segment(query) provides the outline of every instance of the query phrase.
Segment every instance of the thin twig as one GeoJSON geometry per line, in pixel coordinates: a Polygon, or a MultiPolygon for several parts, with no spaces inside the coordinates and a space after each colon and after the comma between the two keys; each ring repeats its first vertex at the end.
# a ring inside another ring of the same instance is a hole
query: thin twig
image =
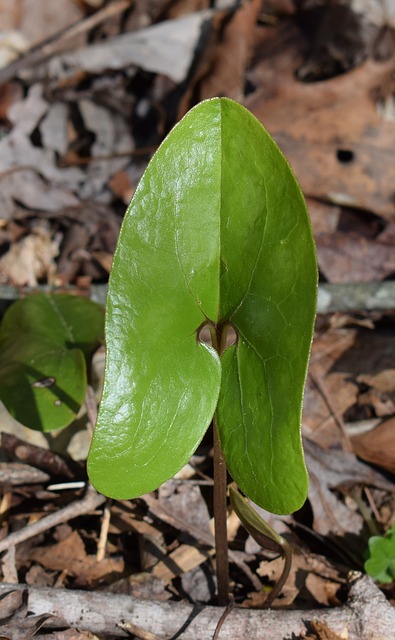
{"type": "Polygon", "coordinates": [[[378,523],[381,524],[383,523],[383,520],[378,510],[376,505],[371,491],[369,487],[364,487],[364,490],[365,494],[375,518],[378,523]]]}
{"type": "Polygon", "coordinates": [[[98,543],[97,550],[96,558],[98,562],[104,560],[105,556],[107,541],[108,533],[110,524],[111,514],[111,510],[112,500],[107,500],[104,508],[102,521],[99,539],[98,543]]]}
{"type": "Polygon", "coordinates": [[[22,529],[11,534],[4,539],[0,541],[0,552],[8,549],[12,546],[25,541],[56,526],[72,519],[76,517],[93,511],[99,506],[105,502],[106,498],[100,494],[98,494],[92,486],[90,484],[85,495],[82,499],[73,502],[67,506],[49,515],[44,517],[38,521],[27,526],[22,529]]]}
{"type": "Polygon", "coordinates": [[[3,495],[0,504],[0,524],[2,525],[8,517],[12,502],[12,498],[13,494],[10,484],[8,484],[3,486],[3,495]]]}
{"type": "Polygon", "coordinates": [[[85,399],[85,406],[87,413],[90,428],[92,433],[95,427],[96,422],[97,418],[97,405],[96,400],[95,393],[92,386],[88,385],[87,387],[85,399]]]}

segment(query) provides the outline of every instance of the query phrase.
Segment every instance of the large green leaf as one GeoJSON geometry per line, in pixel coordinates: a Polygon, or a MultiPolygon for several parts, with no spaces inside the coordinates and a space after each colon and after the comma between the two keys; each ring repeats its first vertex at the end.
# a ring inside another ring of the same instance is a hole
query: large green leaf
{"type": "Polygon", "coordinates": [[[102,339],[104,319],[102,308],[89,300],[69,295],[34,294],[13,304],[5,314],[0,330],[0,397],[8,410],[18,421],[33,429],[48,431],[66,426],[74,419],[85,397],[87,382],[86,362],[94,349],[102,339]]]}
{"type": "Polygon", "coordinates": [[[229,470],[242,489],[258,504],[277,513],[297,509],[306,498],[307,480],[300,439],[301,404],[314,321],[317,273],[312,233],[302,195],[285,159],[261,124],[245,109],[231,100],[218,98],[199,104],[173,129],[151,161],[141,181],[125,217],[113,263],[108,295],[106,324],[107,358],[104,391],[88,463],[90,478],[99,491],[115,498],[131,498],[154,489],[180,469],[200,442],[217,406],[218,430],[229,470]],[[230,321],[237,330],[238,342],[223,353],[220,360],[215,350],[197,341],[200,326],[207,321],[220,329],[230,321]]]}

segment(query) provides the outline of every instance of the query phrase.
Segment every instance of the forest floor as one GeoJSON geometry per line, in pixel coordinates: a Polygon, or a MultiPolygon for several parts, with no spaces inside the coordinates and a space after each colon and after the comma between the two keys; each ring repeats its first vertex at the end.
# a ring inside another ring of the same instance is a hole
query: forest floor
{"type": "MultiPolygon", "coordinates": [[[[302,612],[299,619],[345,606],[350,590],[350,571],[363,573],[370,536],[385,534],[395,522],[395,247],[395,190],[393,176],[395,139],[395,17],[389,12],[373,11],[386,3],[361,3],[362,13],[340,2],[247,0],[243,2],[198,0],[55,0],[0,0],[0,297],[3,305],[35,289],[70,290],[102,299],[123,215],[148,161],[172,126],[198,101],[218,95],[231,97],[248,107],[266,127],[288,159],[305,195],[316,241],[320,276],[319,306],[305,395],[302,427],[310,485],[308,500],[299,512],[285,517],[259,512],[292,546],[294,554],[290,576],[271,609],[302,612]]],[[[86,594],[115,594],[159,604],[215,605],[215,583],[212,510],[212,446],[209,432],[188,466],[154,493],[132,501],[111,501],[85,492],[85,462],[92,430],[85,409],[68,429],[48,435],[27,429],[0,409],[0,429],[2,436],[0,535],[3,583],[38,588],[80,590],[81,603],[86,594]],[[9,536],[51,515],[56,517],[49,525],[16,543],[9,536]]],[[[113,637],[170,638],[175,632],[132,625],[103,630],[91,620],[60,618],[30,604],[16,587],[0,595],[0,636],[17,640],[44,636],[56,640],[78,640],[113,637]]],[[[229,511],[230,586],[235,607],[260,611],[282,571],[283,558],[260,546],[246,533],[236,515],[229,511]]],[[[332,632],[323,619],[291,636],[323,639],[356,638],[340,621],[332,632]]],[[[104,346],[94,356],[94,388],[98,400],[104,371],[104,346]]],[[[394,583],[378,585],[387,603],[395,604],[394,583]]],[[[282,637],[266,631],[256,632],[255,638],[282,637]]],[[[167,615],[166,609],[157,609],[151,617],[167,615]]],[[[204,630],[194,637],[214,637],[204,630]]]]}

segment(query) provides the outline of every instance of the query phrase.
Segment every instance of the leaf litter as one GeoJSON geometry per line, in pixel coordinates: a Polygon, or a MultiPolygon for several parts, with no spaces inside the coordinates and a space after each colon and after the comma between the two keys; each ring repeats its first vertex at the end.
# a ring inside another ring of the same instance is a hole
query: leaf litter
{"type": "MultiPolygon", "coordinates": [[[[235,3],[138,1],[128,8],[114,1],[110,18],[104,3],[62,1],[55,20],[42,3],[6,3],[0,4],[11,38],[11,49],[23,52],[4,62],[0,74],[0,184],[1,189],[0,282],[16,286],[89,284],[106,281],[124,209],[149,159],[168,130],[197,100],[224,94],[242,101],[265,124],[289,159],[307,197],[316,239],[321,279],[330,283],[383,281],[394,276],[394,196],[392,176],[394,43],[389,36],[378,51],[375,44],[386,24],[377,15],[368,30],[369,12],[365,11],[358,51],[348,37],[334,49],[330,17],[320,11],[320,3],[295,3],[247,2],[237,8],[235,3]],[[322,50],[309,40],[311,9],[315,10],[325,37],[322,50]],[[31,20],[32,10],[46,18],[31,20]]],[[[388,301],[388,312],[367,312],[363,309],[318,317],[304,405],[303,430],[311,478],[309,500],[299,513],[286,517],[265,515],[294,545],[294,564],[285,588],[273,607],[333,607],[343,600],[348,570],[362,568],[372,518],[383,533],[394,521],[394,326],[393,301],[388,301]]],[[[107,534],[101,524],[103,510],[82,514],[16,546],[15,557],[3,562],[3,573],[33,585],[111,591],[160,601],[183,598],[202,603],[214,602],[215,586],[212,523],[212,463],[209,440],[205,442],[181,474],[155,494],[133,501],[107,503],[110,517],[107,534]],[[105,540],[105,558],[96,560],[100,536],[105,540]]],[[[81,498],[81,489],[67,488],[71,475],[85,481],[84,459],[72,460],[66,448],[78,434],[87,433],[87,416],[83,411],[74,425],[38,445],[44,453],[49,445],[71,469],[59,475],[42,466],[42,457],[33,452],[28,465],[48,476],[17,484],[11,466],[0,475],[3,496],[0,507],[3,540],[10,533],[81,498]],[[50,488],[61,480],[65,489],[50,488]]],[[[281,572],[282,560],[250,540],[233,513],[228,515],[232,588],[237,605],[260,608],[281,572]]],[[[32,635],[46,619],[29,619],[20,604],[13,609],[26,626],[20,637],[32,635]]],[[[29,451],[29,432],[3,418],[1,431],[18,432],[29,451]]],[[[15,464],[17,453],[4,450],[2,464],[15,464]]],[[[82,638],[88,635],[69,629],[61,638],[82,638]]],[[[94,386],[99,396],[102,370],[97,372],[94,386]]],[[[387,597],[394,602],[394,591],[386,587],[387,597]]]]}

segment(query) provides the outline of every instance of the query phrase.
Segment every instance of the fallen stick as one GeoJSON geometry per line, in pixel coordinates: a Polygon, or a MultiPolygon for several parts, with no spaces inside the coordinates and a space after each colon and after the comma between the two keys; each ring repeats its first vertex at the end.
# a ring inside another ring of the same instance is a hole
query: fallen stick
{"type": "MultiPolygon", "coordinates": [[[[196,606],[182,602],[164,602],[141,600],[134,597],[107,593],[31,587],[26,585],[0,584],[0,602],[5,606],[8,597],[16,596],[15,591],[22,592],[27,612],[35,617],[47,615],[43,629],[76,628],[96,634],[103,634],[115,638],[127,638],[125,629],[134,627],[165,640],[178,636],[186,640],[211,640],[220,619],[224,611],[224,607],[196,606]]],[[[383,594],[369,577],[353,571],[349,578],[349,595],[346,604],[336,608],[313,610],[253,610],[234,607],[228,614],[220,630],[219,640],[238,640],[242,638],[252,638],[256,640],[272,640],[276,638],[303,637],[312,625],[317,625],[350,640],[395,640],[395,612],[383,594]]],[[[23,624],[20,610],[8,621],[7,630],[23,624]]]]}

